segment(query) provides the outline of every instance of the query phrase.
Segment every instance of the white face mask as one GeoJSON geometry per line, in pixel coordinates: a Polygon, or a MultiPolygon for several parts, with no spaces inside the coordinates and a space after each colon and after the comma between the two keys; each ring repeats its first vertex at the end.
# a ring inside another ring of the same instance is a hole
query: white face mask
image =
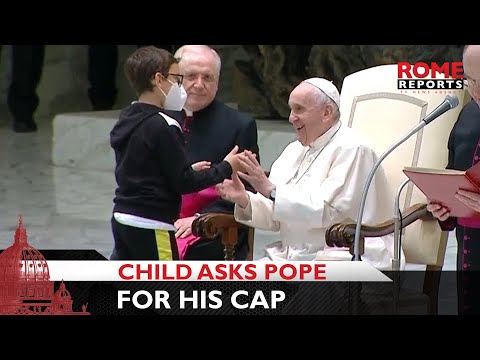
{"type": "MultiPolygon", "coordinates": [[[[164,108],[166,110],[177,111],[181,111],[183,108],[187,99],[187,94],[182,84],[180,87],[178,83],[174,83],[167,79],[172,85],[168,93],[165,97],[164,108]]],[[[162,93],[165,94],[162,89],[162,93]]]]}

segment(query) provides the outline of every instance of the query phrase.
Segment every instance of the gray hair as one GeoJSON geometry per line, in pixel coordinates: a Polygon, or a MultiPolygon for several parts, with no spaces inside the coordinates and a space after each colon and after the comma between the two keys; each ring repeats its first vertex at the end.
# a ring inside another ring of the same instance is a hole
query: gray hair
{"type": "Polygon", "coordinates": [[[314,97],[314,101],[320,106],[327,104],[331,105],[333,107],[334,111],[333,115],[336,120],[340,120],[340,111],[336,103],[327,95],[321,90],[315,86],[312,85],[314,97]]]}
{"type": "Polygon", "coordinates": [[[218,75],[220,75],[222,63],[219,54],[214,49],[207,45],[183,45],[175,52],[174,57],[179,61],[180,61],[183,55],[188,52],[203,51],[210,51],[213,55],[216,60],[217,64],[217,71],[218,75]]]}

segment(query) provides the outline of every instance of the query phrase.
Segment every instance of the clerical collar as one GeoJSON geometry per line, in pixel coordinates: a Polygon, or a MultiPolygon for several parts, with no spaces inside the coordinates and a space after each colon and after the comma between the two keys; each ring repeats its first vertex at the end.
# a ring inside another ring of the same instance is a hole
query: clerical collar
{"type": "Polygon", "coordinates": [[[326,145],[335,135],[339,130],[342,124],[340,120],[339,121],[323,134],[315,140],[308,146],[309,150],[314,149],[312,150],[317,150],[326,146],[326,145]]]}

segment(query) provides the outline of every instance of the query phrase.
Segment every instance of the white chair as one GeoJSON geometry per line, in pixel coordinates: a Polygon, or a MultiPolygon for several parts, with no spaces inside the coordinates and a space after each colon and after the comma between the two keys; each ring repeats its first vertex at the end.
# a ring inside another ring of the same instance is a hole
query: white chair
{"type": "MultiPolygon", "coordinates": [[[[438,92],[434,90],[416,91],[401,91],[397,89],[397,64],[391,64],[373,67],[351,74],[344,79],[341,91],[341,120],[357,131],[377,153],[379,156],[416,126],[422,119],[444,101],[448,93],[459,97],[459,106],[445,113],[411,137],[391,153],[382,163],[387,176],[390,194],[394,200],[400,185],[407,179],[402,170],[404,166],[416,166],[438,168],[445,168],[448,158],[447,142],[450,132],[466,99],[466,91],[438,92]]],[[[410,182],[402,191],[399,205],[403,219],[402,224],[401,243],[407,263],[425,265],[428,277],[424,290],[430,297],[430,312],[435,314],[440,272],[444,262],[448,233],[442,231],[438,223],[426,210],[426,197],[410,182]]],[[[336,224],[330,228],[327,234],[327,241],[351,242],[355,235],[356,224],[336,224]]],[[[394,211],[392,207],[392,220],[377,227],[362,227],[361,237],[378,236],[394,232],[394,211]]]]}

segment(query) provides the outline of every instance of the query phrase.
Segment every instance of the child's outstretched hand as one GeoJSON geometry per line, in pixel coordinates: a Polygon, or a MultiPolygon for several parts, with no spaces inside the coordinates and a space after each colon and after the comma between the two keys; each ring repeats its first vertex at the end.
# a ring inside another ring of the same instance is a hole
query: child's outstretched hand
{"type": "Polygon", "coordinates": [[[195,163],[191,165],[194,171],[198,171],[202,170],[209,169],[211,165],[211,162],[207,161],[202,161],[195,163]]]}

